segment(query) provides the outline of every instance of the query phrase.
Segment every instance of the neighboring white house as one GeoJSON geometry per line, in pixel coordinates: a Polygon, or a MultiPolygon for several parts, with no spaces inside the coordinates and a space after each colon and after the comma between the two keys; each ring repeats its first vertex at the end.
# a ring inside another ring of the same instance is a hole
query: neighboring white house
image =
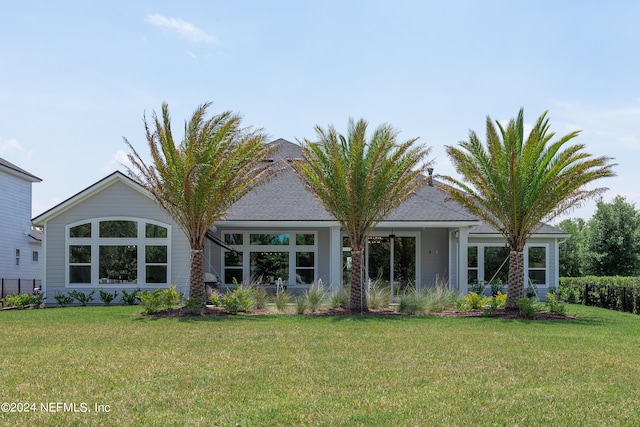
{"type": "MultiPolygon", "coordinates": [[[[154,288],[176,284],[181,292],[188,292],[190,249],[184,234],[160,208],[140,185],[118,171],[34,219],[34,224],[44,227],[45,289],[48,303],[52,303],[54,294],[78,290],[154,288]]],[[[351,277],[350,252],[346,238],[339,225],[308,190],[287,164],[288,159],[301,157],[300,146],[284,140],[277,140],[278,149],[272,158],[264,160],[282,170],[274,179],[250,193],[232,207],[225,218],[210,231],[205,250],[205,274],[219,278],[221,287],[259,277],[265,285],[274,285],[280,281],[292,291],[306,289],[313,282],[319,280],[336,290],[351,277]]],[[[487,282],[494,278],[506,278],[507,265],[504,239],[455,202],[449,200],[433,180],[400,206],[378,225],[369,239],[365,254],[365,277],[372,280],[379,279],[389,283],[394,293],[408,286],[424,287],[442,280],[464,294],[473,280],[487,282]]],[[[558,286],[558,242],[569,236],[563,231],[544,225],[529,240],[525,253],[526,276],[537,285],[539,294],[543,295],[548,286],[558,286]]]]}
{"type": "Polygon", "coordinates": [[[0,277],[1,281],[0,298],[10,293],[18,293],[18,280],[20,280],[20,291],[32,293],[35,279],[37,287],[42,276],[41,247],[41,233],[37,230],[33,230],[30,219],[32,214],[32,183],[41,182],[41,179],[4,159],[0,158],[0,277]]]}

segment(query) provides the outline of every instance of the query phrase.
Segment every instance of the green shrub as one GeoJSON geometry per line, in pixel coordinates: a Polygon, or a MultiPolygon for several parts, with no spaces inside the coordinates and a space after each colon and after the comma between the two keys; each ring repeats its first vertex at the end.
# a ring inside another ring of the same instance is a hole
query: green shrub
{"type": "Polygon", "coordinates": [[[148,291],[141,292],[137,298],[139,299],[143,308],[143,312],[148,315],[150,315],[156,312],[160,309],[163,304],[163,300],[162,289],[156,289],[152,292],[147,290],[148,291]]]}
{"type": "Polygon", "coordinates": [[[287,303],[288,305],[291,301],[292,297],[287,291],[281,291],[276,294],[274,301],[276,307],[280,312],[284,312],[286,309],[287,303]]]}
{"type": "Polygon", "coordinates": [[[457,311],[465,313],[471,311],[471,307],[467,298],[465,297],[459,297],[455,302],[455,307],[457,311]]]}
{"type": "Polygon", "coordinates": [[[37,296],[30,295],[30,294],[23,293],[21,294],[16,294],[8,295],[2,300],[5,307],[15,307],[19,309],[23,309],[27,307],[32,306],[38,309],[42,303],[44,299],[44,293],[37,296]]]}
{"type": "Polygon", "coordinates": [[[487,317],[492,317],[496,315],[498,310],[499,304],[499,300],[495,297],[494,297],[490,299],[490,300],[482,309],[482,316],[487,317]]]}
{"type": "Polygon", "coordinates": [[[570,303],[586,304],[588,305],[640,314],[640,277],[606,276],[601,277],[595,276],[584,276],[586,277],[570,278],[564,277],[560,278],[560,284],[558,292],[560,296],[560,300],[570,303]]]}
{"type": "Polygon", "coordinates": [[[241,284],[237,284],[234,291],[227,290],[225,294],[220,301],[222,306],[231,314],[236,314],[239,312],[251,312],[254,304],[251,295],[251,289],[241,284]]]}
{"type": "Polygon", "coordinates": [[[81,306],[85,306],[94,299],[93,296],[95,292],[96,291],[91,291],[90,293],[86,294],[83,292],[75,290],[69,292],[69,296],[78,301],[81,305],[81,306]]]}
{"type": "Polygon", "coordinates": [[[126,290],[122,290],[122,292],[121,301],[123,305],[135,305],[137,300],[138,300],[139,293],[141,292],[140,288],[137,288],[131,292],[127,292],[126,290]]]}
{"type": "Polygon", "coordinates": [[[534,319],[536,318],[536,312],[538,305],[535,298],[529,297],[521,298],[516,300],[516,304],[520,311],[521,315],[527,318],[534,319]]]}
{"type": "Polygon", "coordinates": [[[494,280],[490,282],[491,292],[491,296],[495,296],[500,292],[501,294],[503,290],[505,285],[502,281],[501,279],[494,279],[494,280]]]}
{"type": "Polygon", "coordinates": [[[480,294],[484,293],[485,283],[481,281],[474,280],[470,285],[469,283],[469,291],[473,293],[480,294]]]}
{"type": "Polygon", "coordinates": [[[182,308],[182,312],[186,315],[191,316],[198,316],[202,314],[204,307],[202,299],[197,297],[191,297],[184,300],[184,304],[182,308]]]}
{"type": "Polygon", "coordinates": [[[505,307],[507,298],[507,294],[505,294],[499,291],[494,298],[497,302],[498,303],[498,307],[505,307]]]}
{"type": "Polygon", "coordinates": [[[471,309],[477,309],[482,307],[488,303],[489,298],[487,298],[480,294],[474,293],[476,292],[471,292],[465,297],[471,309]]]}
{"type": "Polygon", "coordinates": [[[390,287],[380,280],[375,280],[371,285],[370,289],[367,293],[367,303],[369,308],[376,309],[385,308],[389,307],[391,300],[390,287]]]}
{"type": "Polygon", "coordinates": [[[110,305],[113,300],[117,297],[118,293],[119,292],[115,291],[112,293],[106,291],[101,289],[100,291],[99,289],[99,297],[102,302],[106,305],[110,305]]]}
{"type": "Polygon", "coordinates": [[[505,307],[507,295],[498,290],[495,297],[488,297],[472,292],[465,297],[459,298],[455,301],[455,306],[458,311],[463,312],[467,312],[473,309],[477,309],[481,308],[486,311],[491,315],[496,315],[498,307],[505,307]]]}
{"type": "Polygon", "coordinates": [[[343,286],[338,290],[332,293],[330,297],[330,300],[332,308],[340,308],[347,309],[349,306],[350,292],[347,287],[343,286]]]}
{"type": "Polygon", "coordinates": [[[559,301],[558,295],[554,293],[546,293],[547,300],[547,304],[551,312],[561,315],[566,315],[566,305],[559,301]]]}
{"type": "Polygon", "coordinates": [[[209,295],[209,299],[212,305],[217,307],[221,306],[221,299],[222,297],[218,291],[215,290],[209,295]]]}
{"type": "Polygon", "coordinates": [[[161,304],[168,309],[172,308],[178,305],[182,299],[183,295],[177,291],[176,285],[175,284],[170,287],[171,288],[160,290],[161,300],[161,304]]]}
{"type": "Polygon", "coordinates": [[[54,297],[54,298],[61,307],[65,307],[72,304],[74,300],[71,296],[60,293],[56,293],[54,297]]]}
{"type": "Polygon", "coordinates": [[[305,291],[304,296],[306,300],[307,306],[311,312],[315,312],[319,308],[326,298],[327,292],[325,288],[320,284],[314,283],[310,286],[309,290],[305,291]]]}

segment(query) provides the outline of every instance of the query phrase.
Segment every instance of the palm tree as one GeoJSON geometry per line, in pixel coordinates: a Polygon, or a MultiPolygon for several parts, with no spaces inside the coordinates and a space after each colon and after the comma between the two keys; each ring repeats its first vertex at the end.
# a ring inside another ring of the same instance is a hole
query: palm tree
{"type": "Polygon", "coordinates": [[[204,305],[206,295],[204,281],[204,262],[203,251],[205,234],[216,222],[223,218],[228,209],[237,201],[254,188],[269,179],[276,171],[266,163],[261,163],[271,152],[273,148],[265,143],[266,135],[260,130],[242,129],[240,116],[228,111],[205,118],[210,103],[201,104],[195,111],[189,121],[185,121],[184,137],[177,147],[172,134],[168,105],[163,102],[161,119],[153,112],[151,124],[144,118],[146,137],[153,163],[147,164],[129,141],[123,138],[131,150],[128,158],[132,165],[128,170],[129,174],[148,190],[159,204],[183,230],[189,241],[191,249],[190,284],[189,293],[190,297],[200,298],[204,305]]]}
{"type": "Polygon", "coordinates": [[[550,143],[556,133],[550,131],[546,112],[541,115],[526,139],[524,133],[523,110],[521,109],[516,119],[511,119],[506,128],[487,117],[486,127],[487,139],[485,148],[474,131],[470,131],[469,141],[460,142],[460,148],[446,146],[447,153],[463,180],[459,180],[448,176],[441,177],[452,186],[442,186],[443,190],[453,199],[497,229],[504,237],[510,249],[507,308],[515,308],[517,299],[524,297],[524,247],[528,238],[539,226],[542,221],[547,221],[593,197],[602,193],[606,188],[587,188],[594,180],[615,175],[607,157],[596,158],[585,152],[583,144],[567,144],[580,133],[574,131],[550,143]]]}
{"type": "Polygon", "coordinates": [[[362,289],[363,279],[363,261],[362,256],[368,236],[373,228],[404,200],[413,194],[425,180],[422,173],[427,165],[422,163],[429,150],[415,145],[417,138],[400,143],[396,141],[398,131],[386,124],[379,126],[368,141],[366,136],[367,122],[362,119],[355,122],[350,118],[346,137],[338,133],[332,125],[325,130],[316,125],[317,143],[304,139],[302,146],[303,159],[290,162],[294,169],[310,189],[341,225],[348,237],[352,252],[352,269],[350,310],[354,312],[368,312],[366,296],[362,289]]]}

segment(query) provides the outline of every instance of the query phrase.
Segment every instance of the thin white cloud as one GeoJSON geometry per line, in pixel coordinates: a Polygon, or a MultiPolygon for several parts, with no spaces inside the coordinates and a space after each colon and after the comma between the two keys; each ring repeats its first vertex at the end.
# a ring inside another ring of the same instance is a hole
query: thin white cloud
{"type": "Polygon", "coordinates": [[[0,136],[0,155],[11,154],[16,154],[23,160],[29,160],[33,154],[33,150],[28,150],[23,147],[22,146],[17,139],[14,138],[4,139],[0,136]]]}
{"type": "Polygon", "coordinates": [[[102,170],[106,173],[110,173],[115,170],[119,170],[126,173],[126,169],[132,166],[132,165],[127,156],[126,152],[122,150],[118,150],[113,156],[105,165],[102,170]]]}
{"type": "Polygon", "coordinates": [[[606,147],[608,152],[617,149],[633,151],[640,151],[640,146],[637,133],[637,124],[640,119],[640,106],[637,100],[634,104],[610,107],[604,107],[588,105],[577,102],[566,102],[558,104],[560,114],[568,119],[574,128],[583,129],[582,138],[587,139],[592,143],[606,147]]]}
{"type": "Polygon", "coordinates": [[[190,23],[180,19],[170,18],[157,14],[153,14],[148,16],[146,20],[150,24],[166,30],[176,31],[184,38],[193,42],[204,43],[216,43],[218,42],[217,38],[207,33],[202,29],[190,23]]]}

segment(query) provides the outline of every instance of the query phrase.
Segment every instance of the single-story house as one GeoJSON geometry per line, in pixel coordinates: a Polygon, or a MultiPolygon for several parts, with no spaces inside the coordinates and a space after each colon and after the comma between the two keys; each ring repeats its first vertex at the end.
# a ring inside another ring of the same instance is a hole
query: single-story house
{"type": "MultiPolygon", "coordinates": [[[[47,303],[55,303],[53,295],[71,291],[153,289],[176,284],[180,291],[188,293],[190,248],[185,235],[142,186],[120,172],[115,172],[32,220],[34,224],[43,228],[44,271],[43,286],[47,303]]],[[[301,156],[299,145],[281,139],[271,142],[279,147],[271,158],[263,160],[282,170],[274,179],[256,189],[232,206],[227,216],[210,230],[205,248],[205,276],[222,288],[254,278],[266,285],[282,284],[294,292],[308,288],[311,283],[319,281],[334,290],[350,280],[351,272],[349,245],[340,225],[308,190],[286,162],[301,156]]],[[[365,274],[367,279],[384,281],[394,294],[408,286],[424,287],[440,281],[464,294],[473,282],[506,281],[508,250],[501,235],[453,201],[447,200],[437,181],[430,179],[430,184],[422,187],[380,223],[370,236],[365,253],[365,274]]],[[[569,234],[544,224],[529,240],[525,252],[526,276],[542,296],[550,286],[558,286],[558,245],[569,234]]]]}

